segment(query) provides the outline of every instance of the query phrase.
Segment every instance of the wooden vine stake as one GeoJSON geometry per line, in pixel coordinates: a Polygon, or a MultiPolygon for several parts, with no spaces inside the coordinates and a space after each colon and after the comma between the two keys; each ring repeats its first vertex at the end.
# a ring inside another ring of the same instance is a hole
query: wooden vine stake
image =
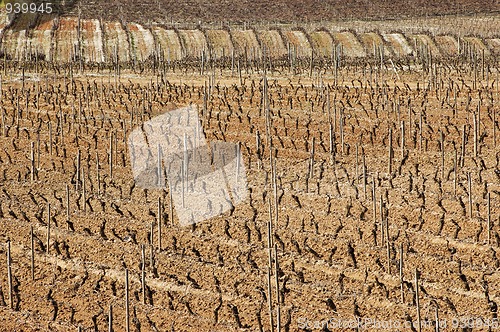
{"type": "Polygon", "coordinates": [[[334,128],[332,124],[330,110],[330,94],[328,94],[327,97],[327,105],[329,121],[329,149],[331,157],[331,162],[334,163],[334,128]]]}
{"type": "Polygon", "coordinates": [[[401,303],[404,303],[404,285],[403,266],[403,245],[401,242],[399,250],[399,269],[400,287],[401,299],[401,303]]]}
{"type": "Polygon", "coordinates": [[[113,139],[114,133],[112,132],[110,133],[109,142],[109,168],[110,178],[113,179],[113,139]]]}
{"type": "Polygon", "coordinates": [[[340,112],[340,116],[339,114],[340,120],[340,126],[341,144],[341,149],[342,155],[345,155],[344,146],[345,148],[344,139],[344,118],[343,111],[341,108],[340,112]]]}
{"type": "Polygon", "coordinates": [[[363,172],[363,186],[364,198],[366,201],[367,197],[367,180],[366,163],[364,151],[362,148],[362,152],[363,172]]]}
{"type": "Polygon", "coordinates": [[[419,147],[421,153],[423,150],[423,120],[422,111],[420,111],[419,126],[419,147]]]}
{"type": "Polygon", "coordinates": [[[33,226],[30,226],[30,244],[31,254],[30,259],[31,257],[31,276],[33,281],[35,280],[35,276],[34,269],[35,271],[34,254],[34,235],[33,226]]]}
{"type": "Polygon", "coordinates": [[[380,215],[381,221],[380,219],[381,233],[381,246],[383,247],[385,244],[385,223],[383,205],[383,199],[382,194],[380,194],[380,198],[379,207],[380,215]]]}
{"type": "Polygon", "coordinates": [[[100,196],[100,186],[101,188],[100,181],[100,173],[99,156],[97,152],[96,153],[96,171],[97,189],[97,195],[100,196]]]}
{"type": "Polygon", "coordinates": [[[30,173],[31,177],[31,182],[34,182],[35,176],[35,164],[34,147],[34,142],[31,142],[30,146],[31,148],[31,154],[30,152],[31,159],[30,157],[31,165],[30,173]]]}
{"type": "Polygon", "coordinates": [[[7,263],[8,281],[8,285],[9,305],[10,309],[14,309],[13,304],[13,296],[12,291],[13,293],[12,279],[11,258],[11,243],[9,239],[7,242],[7,263]]]}
{"type": "MultiPolygon", "coordinates": [[[[268,294],[268,301],[269,313],[269,317],[270,331],[273,332],[274,332],[273,315],[272,293],[271,287],[272,289],[271,282],[271,267],[268,267],[267,274],[268,294]]],[[[272,249],[268,249],[269,253],[271,250],[272,249]]]]}
{"type": "MultiPolygon", "coordinates": [[[[373,226],[376,231],[377,224],[376,208],[376,192],[375,183],[375,179],[376,178],[372,177],[372,194],[373,212],[373,226]]],[[[375,242],[376,244],[376,235],[374,240],[375,242]]]]}
{"type": "Polygon", "coordinates": [[[453,182],[454,190],[454,195],[456,198],[457,192],[457,165],[458,167],[457,151],[455,147],[454,152],[454,178],[453,182]]]}
{"type": "Polygon", "coordinates": [[[393,157],[392,140],[392,128],[389,128],[389,138],[388,157],[388,174],[391,175],[392,173],[392,161],[393,157]]]}
{"type": "Polygon", "coordinates": [[[113,332],[113,309],[111,304],[109,305],[108,318],[108,332],[113,332]]]}
{"type": "Polygon", "coordinates": [[[158,144],[157,149],[157,185],[160,187],[162,185],[161,180],[162,166],[161,159],[161,146],[162,145],[158,144]]]}
{"type": "Polygon", "coordinates": [[[142,300],[143,304],[146,304],[145,279],[145,263],[146,265],[145,258],[145,249],[144,245],[141,245],[141,282],[142,300]]]}
{"type": "Polygon", "coordinates": [[[359,180],[359,165],[358,148],[358,144],[356,144],[355,147],[355,159],[356,165],[355,169],[356,175],[356,181],[359,185],[360,178],[359,180]]]}
{"type": "Polygon", "coordinates": [[[85,173],[83,168],[82,170],[82,190],[83,208],[83,212],[86,213],[86,190],[85,173]]]}
{"type": "Polygon", "coordinates": [[[5,114],[3,110],[2,111],[1,117],[2,125],[2,136],[4,136],[4,138],[7,134],[7,127],[6,129],[7,125],[6,123],[5,114]]]}
{"type": "Polygon", "coordinates": [[[440,132],[440,136],[441,154],[441,177],[442,181],[444,181],[445,165],[444,148],[444,134],[441,130],[440,132]]]}
{"type": "Polygon", "coordinates": [[[70,213],[70,199],[69,186],[70,185],[66,184],[66,215],[68,227],[69,229],[70,213]]]}
{"type": "Polygon", "coordinates": [[[78,149],[77,156],[76,173],[76,190],[78,193],[79,188],[80,176],[81,158],[80,149],[78,149]]]}
{"type": "Polygon", "coordinates": [[[466,125],[463,125],[462,135],[462,139],[461,156],[461,161],[460,166],[463,167],[464,167],[465,158],[465,154],[466,136],[466,125]]]}
{"type": "Polygon", "coordinates": [[[49,139],[49,152],[52,157],[53,152],[52,145],[52,127],[51,122],[48,123],[49,139]]]}
{"type": "Polygon", "coordinates": [[[404,158],[405,144],[405,122],[403,121],[401,121],[401,160],[405,159],[404,158]]]}
{"type": "Polygon", "coordinates": [[[125,269],[125,317],[126,315],[125,320],[126,332],[130,332],[130,326],[129,307],[129,274],[128,269],[125,269]]]}
{"type": "MultiPolygon", "coordinates": [[[[387,261],[387,273],[390,274],[391,274],[390,257],[390,244],[388,240],[386,241],[387,261]]],[[[387,220],[386,223],[387,225],[387,220]]]]}
{"type": "Polygon", "coordinates": [[[47,203],[47,241],[46,239],[47,243],[46,253],[49,254],[50,252],[50,230],[51,218],[50,203],[47,203]]]}
{"type": "Polygon", "coordinates": [[[312,137],[312,141],[311,143],[312,147],[310,156],[309,171],[309,179],[312,179],[314,175],[314,163],[315,145],[315,139],[316,138],[312,137]]]}
{"type": "Polygon", "coordinates": [[[493,116],[493,142],[495,150],[496,148],[496,108],[493,108],[492,113],[493,113],[492,118],[493,116]]]}
{"type": "Polygon", "coordinates": [[[268,266],[267,273],[268,295],[269,322],[271,331],[272,332],[274,331],[273,318],[272,290],[271,278],[272,264],[272,236],[271,238],[272,230],[272,212],[271,199],[268,197],[269,214],[268,231],[267,236],[268,246],[267,251],[268,249],[268,266]]]}
{"type": "Polygon", "coordinates": [[[171,226],[175,225],[173,224],[174,220],[173,205],[172,190],[170,186],[169,191],[169,207],[170,215],[169,215],[171,226]]]}
{"type": "Polygon", "coordinates": [[[40,167],[40,159],[41,161],[40,154],[40,150],[41,152],[40,145],[40,132],[38,132],[37,135],[37,147],[36,145],[37,155],[36,159],[37,161],[37,170],[38,172],[41,168],[40,167]]]}
{"type": "Polygon", "coordinates": [[[488,192],[487,197],[487,241],[488,245],[490,245],[491,231],[491,213],[490,200],[491,202],[490,196],[490,192],[488,192]]]}
{"type": "MultiPolygon", "coordinates": [[[[274,199],[275,209],[275,213],[274,217],[275,221],[275,225],[277,225],[279,220],[279,215],[278,202],[279,200],[277,190],[277,182],[276,167],[277,169],[276,163],[276,159],[274,156],[271,161],[272,163],[272,171],[273,189],[274,199]]],[[[277,149],[274,148],[273,150],[276,154],[277,150],[277,149]]]]}
{"type": "Polygon", "coordinates": [[[477,157],[478,155],[478,128],[477,117],[475,113],[473,115],[473,120],[474,138],[474,157],[477,157]]]}
{"type": "Polygon", "coordinates": [[[418,271],[419,270],[415,269],[415,294],[416,298],[417,314],[418,332],[420,332],[422,331],[421,326],[421,317],[420,310],[419,291],[419,278],[418,271]]]}
{"type": "Polygon", "coordinates": [[[162,235],[162,230],[161,226],[162,222],[162,216],[161,197],[158,197],[157,217],[158,227],[158,251],[160,251],[161,253],[162,247],[162,243],[161,239],[162,235]]]}
{"type": "MultiPolygon", "coordinates": [[[[272,211],[271,200],[269,197],[268,202],[269,206],[268,207],[269,217],[268,226],[267,239],[268,249],[271,249],[273,245],[272,236],[273,229],[272,224],[272,211]]],[[[269,264],[270,268],[272,266],[272,262],[271,255],[269,255],[269,264]]]]}
{"type": "Polygon", "coordinates": [[[280,307],[280,302],[279,281],[279,272],[278,257],[277,246],[275,242],[274,247],[274,258],[275,266],[274,264],[275,272],[275,278],[276,298],[276,304],[277,302],[276,309],[276,322],[277,330],[278,332],[281,330],[280,323],[280,318],[281,314],[280,307]]]}
{"type": "Polygon", "coordinates": [[[470,172],[467,173],[468,187],[468,198],[469,214],[469,218],[473,219],[472,218],[472,205],[473,207],[472,200],[472,183],[471,176],[470,172]]]}

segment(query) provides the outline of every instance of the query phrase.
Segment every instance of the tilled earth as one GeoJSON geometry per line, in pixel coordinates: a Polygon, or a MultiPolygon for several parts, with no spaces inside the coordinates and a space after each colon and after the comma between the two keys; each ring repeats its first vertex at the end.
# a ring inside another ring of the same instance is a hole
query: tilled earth
{"type": "Polygon", "coordinates": [[[124,73],[119,82],[107,76],[77,75],[72,83],[69,77],[51,75],[38,80],[35,73],[23,82],[14,74],[3,78],[1,99],[0,204],[2,256],[6,257],[7,241],[11,241],[13,288],[10,308],[6,258],[0,261],[0,329],[7,331],[35,331],[106,330],[111,305],[114,331],[125,330],[125,270],[129,270],[130,326],[133,331],[270,331],[269,296],[273,306],[274,326],[278,304],[282,331],[336,329],[334,323],[365,319],[402,324],[393,330],[407,330],[418,322],[415,273],[418,269],[420,315],[424,329],[430,329],[437,313],[449,328],[472,317],[474,330],[488,330],[487,325],[496,322],[500,287],[498,247],[500,243],[498,129],[498,69],[488,67],[491,73],[475,80],[470,70],[438,65],[432,75],[416,67],[397,76],[391,71],[370,75],[359,67],[340,70],[338,87],[331,72],[324,72],[321,78],[268,73],[269,126],[276,162],[276,192],[270,167],[262,75],[245,75],[243,84],[225,72],[212,80],[192,74],[168,74],[169,83],[124,73]],[[168,189],[145,190],[138,187],[133,180],[126,140],[131,130],[154,116],[190,104],[197,105],[207,139],[242,143],[250,197],[232,211],[190,227],[180,227],[171,215],[168,189]],[[273,222],[271,240],[277,251],[271,267],[271,295],[268,289],[269,248],[268,243],[269,203],[273,222]],[[30,278],[31,226],[34,233],[35,279],[30,278]],[[142,247],[145,259],[145,291],[141,287],[142,247]],[[161,206],[161,249],[158,237],[158,200],[161,206]],[[50,209],[50,239],[47,247],[48,205],[50,209]],[[36,172],[31,180],[31,146],[36,172]],[[402,248],[403,255],[402,282],[399,268],[402,248]],[[112,147],[112,173],[109,164],[110,143],[112,147]],[[392,162],[389,166],[390,140],[392,144],[392,162]],[[263,145],[257,147],[257,131],[263,145]]]}

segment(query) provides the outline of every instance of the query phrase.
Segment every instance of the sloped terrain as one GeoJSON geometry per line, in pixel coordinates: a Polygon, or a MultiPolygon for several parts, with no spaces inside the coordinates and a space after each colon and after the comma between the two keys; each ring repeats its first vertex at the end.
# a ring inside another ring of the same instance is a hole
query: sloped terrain
{"type": "Polygon", "coordinates": [[[388,58],[402,59],[429,51],[434,58],[470,56],[475,53],[479,56],[493,57],[499,53],[495,38],[470,35],[461,36],[453,35],[435,35],[428,32],[406,33],[392,31],[382,32],[375,31],[358,33],[352,30],[330,30],[324,27],[308,31],[303,28],[292,28],[284,26],[267,30],[243,29],[237,27],[230,29],[181,29],[167,28],[157,25],[149,27],[136,23],[130,23],[125,26],[117,22],[81,19],[74,17],[60,17],[31,29],[22,29],[8,28],[1,32],[1,51],[8,59],[18,61],[35,58],[62,63],[80,60],[88,63],[145,62],[155,58],[183,61],[219,59],[249,61],[255,61],[264,58],[279,60],[295,58],[306,59],[311,57],[327,59],[332,58],[338,54],[344,58],[353,60],[378,57],[381,52],[388,58]]]}

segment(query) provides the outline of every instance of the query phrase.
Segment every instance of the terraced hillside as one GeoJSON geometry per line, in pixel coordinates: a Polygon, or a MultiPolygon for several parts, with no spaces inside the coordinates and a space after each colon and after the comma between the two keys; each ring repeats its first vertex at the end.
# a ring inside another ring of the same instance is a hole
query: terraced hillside
{"type": "Polygon", "coordinates": [[[159,25],[148,27],[135,23],[122,24],[115,22],[64,17],[47,21],[31,29],[4,28],[1,33],[1,51],[9,59],[18,61],[37,58],[48,61],[65,62],[78,60],[99,63],[142,61],[154,58],[161,58],[168,62],[204,58],[208,60],[243,58],[250,60],[260,59],[265,55],[276,60],[312,57],[330,59],[336,54],[348,59],[383,56],[395,59],[429,53],[436,58],[467,56],[473,53],[488,56],[500,55],[500,38],[493,37],[483,38],[479,36],[434,35],[427,32],[407,33],[392,31],[385,32],[373,31],[358,32],[351,30],[336,30],[324,28],[308,31],[302,28],[278,27],[267,29],[241,28],[225,29],[180,29],[166,28],[159,25]]]}

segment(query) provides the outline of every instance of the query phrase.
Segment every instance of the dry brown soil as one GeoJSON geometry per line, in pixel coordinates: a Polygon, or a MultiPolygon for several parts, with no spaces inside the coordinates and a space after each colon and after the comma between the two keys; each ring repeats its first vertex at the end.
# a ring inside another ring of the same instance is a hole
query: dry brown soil
{"type": "Polygon", "coordinates": [[[228,72],[215,71],[215,85],[194,73],[167,73],[168,82],[124,72],[121,77],[76,74],[74,83],[62,74],[28,74],[23,84],[19,73],[5,73],[2,79],[0,147],[0,331],[76,331],[79,325],[84,331],[107,330],[109,306],[113,308],[114,331],[125,331],[125,268],[130,272],[130,325],[132,331],[270,331],[267,298],[271,295],[274,310],[279,299],[282,331],[298,331],[304,324],[336,318],[345,321],[355,318],[417,322],[414,271],[418,268],[420,314],[422,321],[434,319],[436,305],[441,321],[474,317],[475,330],[485,330],[486,320],[496,318],[499,295],[500,201],[498,127],[499,96],[498,65],[483,76],[480,68],[475,78],[469,65],[460,69],[438,65],[431,75],[418,68],[400,70],[397,76],[390,66],[380,72],[357,66],[339,70],[337,87],[331,69],[314,75],[269,72],[270,135],[276,152],[278,220],[273,222],[272,240],[277,246],[279,298],[273,264],[270,295],[267,286],[269,201],[275,202],[271,179],[261,74],[243,73],[243,85],[228,72]],[[171,217],[167,190],[143,190],[134,184],[126,142],[129,131],[157,114],[192,103],[198,106],[207,138],[242,143],[250,193],[249,198],[235,210],[192,227],[181,227],[171,217]],[[13,289],[10,309],[6,257],[7,240],[11,241],[13,289]],[[35,233],[35,281],[30,278],[30,226],[35,233]],[[146,255],[146,287],[144,304],[140,280],[142,245],[146,255]],[[158,198],[162,206],[162,247],[158,248],[157,215],[158,198]],[[110,133],[114,133],[113,168],[110,174],[109,156],[110,133]],[[34,146],[36,177],[31,181],[31,142],[34,146]],[[262,160],[257,159],[256,132],[262,139],[262,160]],[[403,250],[403,286],[399,277],[400,245],[403,250]],[[389,130],[392,134],[393,159],[389,169],[389,130]],[[48,207],[50,203],[50,245],[47,249],[48,207]],[[490,196],[490,241],[488,245],[488,192],[490,196]],[[330,123],[334,133],[334,151],[330,151],[330,123]],[[76,174],[78,150],[81,157],[80,175],[76,174]],[[69,189],[69,218],[67,214],[66,185],[69,189]],[[462,157],[462,140],[465,127],[465,150],[462,157]],[[203,112],[204,93],[207,99],[207,112],[203,112]],[[372,191],[375,183],[375,216],[372,191]],[[314,156],[310,173],[313,138],[314,156]],[[382,225],[389,233],[382,237],[382,225]],[[402,148],[402,121],[405,128],[402,148]],[[472,179],[470,193],[467,175],[472,179]]]}

